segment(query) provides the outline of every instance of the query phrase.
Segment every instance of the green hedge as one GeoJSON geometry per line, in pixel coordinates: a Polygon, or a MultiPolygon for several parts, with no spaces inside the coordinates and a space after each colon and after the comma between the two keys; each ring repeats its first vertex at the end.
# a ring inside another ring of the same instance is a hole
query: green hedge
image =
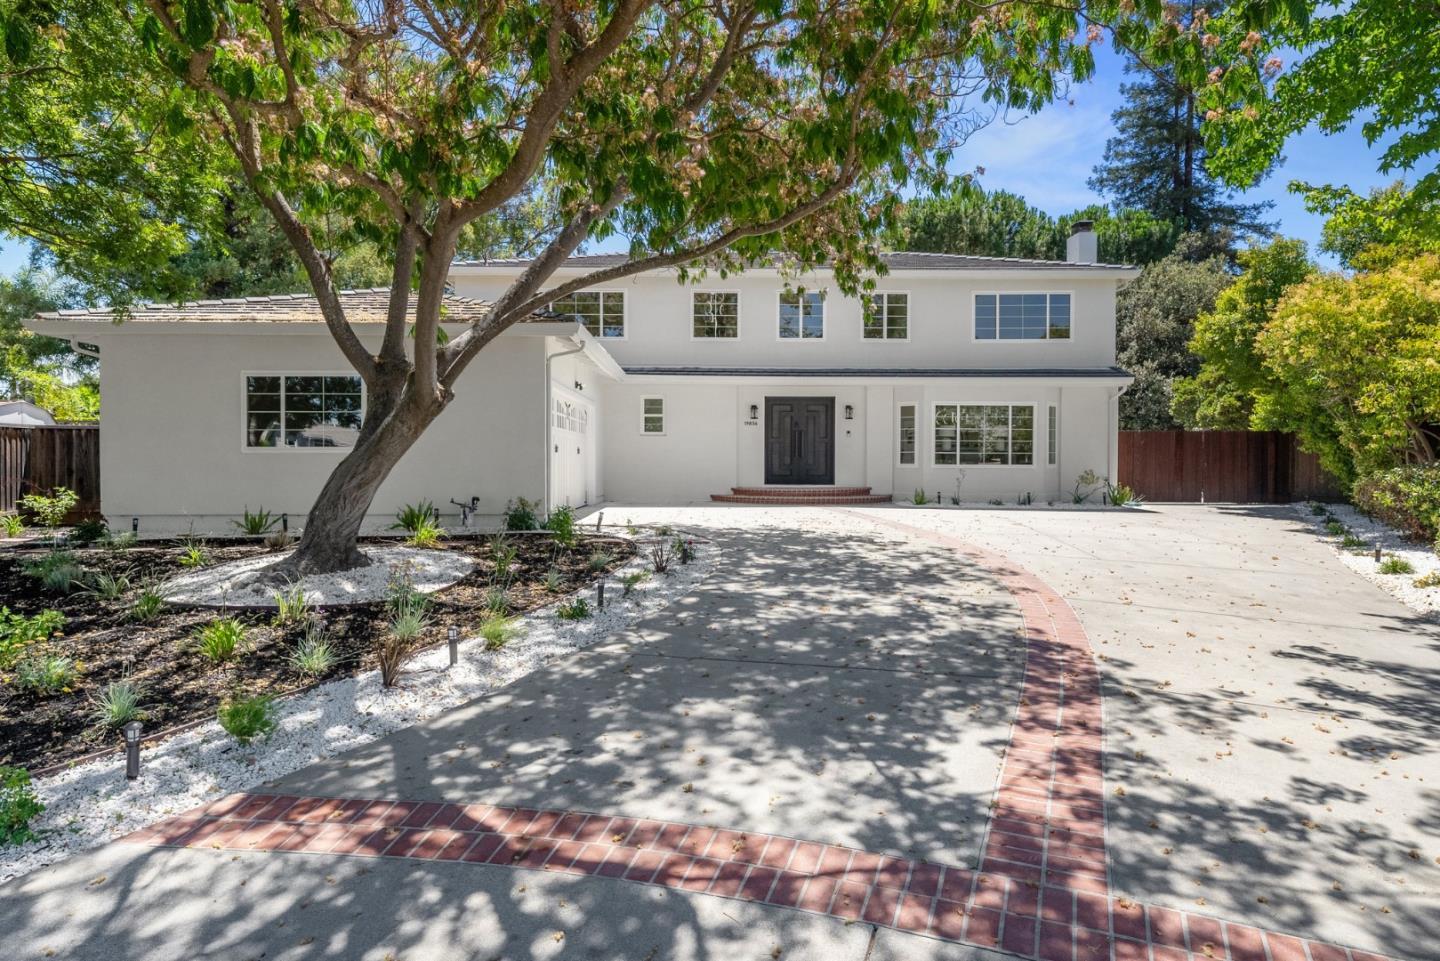
{"type": "Polygon", "coordinates": [[[1365,513],[1397,529],[1409,537],[1433,544],[1440,536],[1440,463],[1423,466],[1404,466],[1364,476],[1356,483],[1353,494],[1356,506],[1365,513]]]}

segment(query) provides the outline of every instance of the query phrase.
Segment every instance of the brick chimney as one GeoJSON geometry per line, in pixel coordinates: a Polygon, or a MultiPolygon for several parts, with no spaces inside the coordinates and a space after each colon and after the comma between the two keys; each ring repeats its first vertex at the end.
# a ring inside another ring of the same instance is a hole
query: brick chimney
{"type": "Polygon", "coordinates": [[[1067,261],[1073,263],[1098,263],[1098,243],[1093,221],[1087,220],[1073,222],[1067,244],[1067,261]]]}

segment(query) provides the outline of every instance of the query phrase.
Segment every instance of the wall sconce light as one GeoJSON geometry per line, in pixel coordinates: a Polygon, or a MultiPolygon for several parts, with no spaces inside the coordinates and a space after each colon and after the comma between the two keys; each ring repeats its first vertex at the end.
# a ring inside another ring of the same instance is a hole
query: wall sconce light
{"type": "Polygon", "coordinates": [[[135,780],[139,777],[140,755],[140,739],[143,726],[140,721],[130,721],[122,727],[127,752],[126,769],[126,780],[135,780]]]}
{"type": "Polygon", "coordinates": [[[574,383],[574,389],[578,391],[583,391],[584,387],[581,381],[576,380],[574,383]]]}
{"type": "Polygon", "coordinates": [[[458,649],[459,629],[454,625],[450,625],[447,630],[447,636],[449,652],[449,666],[454,667],[458,662],[458,649]]]}
{"type": "Polygon", "coordinates": [[[752,403],[749,407],[749,419],[754,420],[758,419],[758,405],[752,403]]]}
{"type": "Polygon", "coordinates": [[[854,410],[853,405],[847,404],[844,407],[844,418],[847,420],[853,420],[854,414],[854,410]]]}

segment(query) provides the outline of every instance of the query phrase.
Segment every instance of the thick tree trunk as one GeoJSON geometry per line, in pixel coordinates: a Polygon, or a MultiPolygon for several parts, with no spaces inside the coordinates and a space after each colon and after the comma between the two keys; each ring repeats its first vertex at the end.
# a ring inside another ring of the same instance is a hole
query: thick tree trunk
{"type": "Polygon", "coordinates": [[[329,573],[366,566],[369,562],[357,545],[360,529],[381,484],[442,408],[422,406],[411,397],[399,398],[388,415],[373,402],[366,416],[368,430],[362,430],[360,440],[329,476],[308,515],[297,550],[267,570],[285,579],[329,573]]]}

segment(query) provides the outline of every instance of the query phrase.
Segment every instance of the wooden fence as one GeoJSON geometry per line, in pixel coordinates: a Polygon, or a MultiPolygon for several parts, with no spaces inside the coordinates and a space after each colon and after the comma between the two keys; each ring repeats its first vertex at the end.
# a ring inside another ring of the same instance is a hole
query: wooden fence
{"type": "Polygon", "coordinates": [[[66,521],[72,521],[100,513],[99,430],[98,425],[58,425],[38,427],[0,427],[0,511],[14,510],[20,498],[31,493],[48,493],[58,487],[67,487],[76,492],[80,500],[66,521]]]}
{"type": "Polygon", "coordinates": [[[1135,489],[1148,500],[1174,502],[1282,503],[1312,499],[1338,499],[1344,496],[1338,484],[1320,468],[1317,457],[1300,450],[1294,436],[1279,432],[1214,431],[1121,431],[1119,437],[1119,481],[1135,489]]]}

